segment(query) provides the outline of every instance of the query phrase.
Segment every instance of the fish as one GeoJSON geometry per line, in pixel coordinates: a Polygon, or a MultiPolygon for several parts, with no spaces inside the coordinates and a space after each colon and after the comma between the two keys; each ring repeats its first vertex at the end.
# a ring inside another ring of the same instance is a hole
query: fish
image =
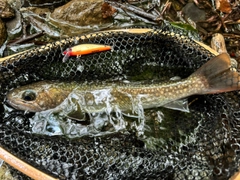
{"type": "Polygon", "coordinates": [[[145,109],[163,106],[175,101],[197,94],[212,94],[238,90],[240,89],[240,75],[234,67],[232,66],[230,57],[226,52],[211,59],[203,65],[195,72],[187,78],[176,81],[171,81],[164,83],[153,83],[151,84],[139,82],[127,83],[101,83],[92,84],[73,82],[42,81],[16,88],[10,91],[7,95],[7,100],[8,104],[17,109],[32,112],[38,112],[54,108],[60,105],[69,95],[73,91],[77,92],[76,94],[80,95],[82,100],[81,100],[84,111],[99,112],[106,110],[107,107],[116,107],[123,111],[133,110],[133,103],[139,103],[145,109]]]}

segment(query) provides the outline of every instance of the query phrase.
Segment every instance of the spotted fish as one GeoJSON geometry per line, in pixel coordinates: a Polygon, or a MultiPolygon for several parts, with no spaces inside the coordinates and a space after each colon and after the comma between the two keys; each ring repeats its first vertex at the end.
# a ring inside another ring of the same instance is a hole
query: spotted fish
{"type": "Polygon", "coordinates": [[[172,81],[165,83],[154,83],[150,84],[142,83],[115,83],[89,84],[80,84],[76,82],[70,82],[68,83],[64,82],[42,81],[24,86],[14,89],[7,94],[7,102],[16,109],[33,112],[37,112],[54,108],[59,105],[68,97],[71,92],[75,91],[80,97],[81,105],[85,111],[98,112],[104,111],[108,107],[116,107],[123,111],[129,110],[133,110],[134,106],[132,105],[135,103],[141,104],[144,109],[163,106],[180,99],[196,94],[209,94],[240,90],[240,75],[232,65],[228,54],[224,53],[213,58],[206,63],[195,72],[187,78],[177,81],[172,81]]]}

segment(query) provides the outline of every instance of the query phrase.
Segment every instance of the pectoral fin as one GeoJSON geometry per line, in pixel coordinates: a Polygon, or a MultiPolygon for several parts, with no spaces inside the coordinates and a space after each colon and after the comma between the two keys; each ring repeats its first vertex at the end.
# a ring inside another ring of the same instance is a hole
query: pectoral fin
{"type": "Polygon", "coordinates": [[[185,99],[182,99],[174,101],[164,105],[163,107],[171,109],[181,111],[190,113],[188,112],[190,112],[189,109],[188,101],[185,97],[185,99]]]}
{"type": "Polygon", "coordinates": [[[84,122],[85,120],[86,122],[86,113],[82,112],[81,108],[79,104],[78,103],[75,107],[74,111],[72,111],[66,114],[66,118],[67,117],[71,119],[84,122]]]}

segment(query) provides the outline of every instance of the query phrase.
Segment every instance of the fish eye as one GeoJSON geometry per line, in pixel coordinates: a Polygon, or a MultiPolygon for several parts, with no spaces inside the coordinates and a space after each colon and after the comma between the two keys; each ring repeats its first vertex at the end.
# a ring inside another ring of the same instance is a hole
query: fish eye
{"type": "Polygon", "coordinates": [[[34,101],[36,98],[36,93],[33,91],[27,90],[29,91],[25,91],[22,95],[22,99],[26,101],[34,101]]]}

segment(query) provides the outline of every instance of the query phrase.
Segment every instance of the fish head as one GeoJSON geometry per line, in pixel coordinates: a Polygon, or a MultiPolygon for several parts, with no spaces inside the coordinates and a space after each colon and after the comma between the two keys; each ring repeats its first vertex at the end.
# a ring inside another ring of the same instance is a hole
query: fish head
{"type": "Polygon", "coordinates": [[[16,109],[21,110],[32,112],[38,112],[53,108],[59,105],[65,99],[67,95],[63,93],[62,94],[61,88],[57,88],[54,84],[55,83],[50,83],[43,81],[42,82],[38,82],[33,84],[26,85],[12,90],[8,93],[6,97],[7,99],[7,103],[16,109]]]}

